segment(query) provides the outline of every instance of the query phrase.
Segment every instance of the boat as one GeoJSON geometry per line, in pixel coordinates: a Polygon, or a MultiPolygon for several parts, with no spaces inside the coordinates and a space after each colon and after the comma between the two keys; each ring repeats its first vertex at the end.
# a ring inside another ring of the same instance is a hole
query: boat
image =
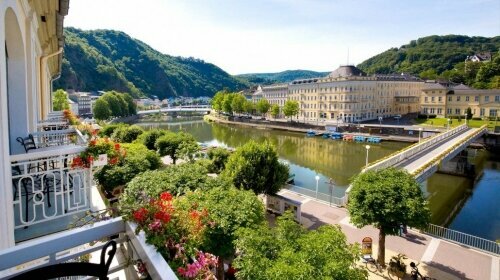
{"type": "Polygon", "coordinates": [[[353,135],[351,134],[345,134],[347,135],[343,135],[343,140],[346,141],[353,141],[353,135]]]}
{"type": "Polygon", "coordinates": [[[316,132],[313,130],[308,130],[310,131],[306,132],[306,136],[310,137],[315,136],[316,136],[316,132]]]}
{"type": "Polygon", "coordinates": [[[322,138],[325,138],[326,139],[331,137],[331,134],[328,132],[326,132],[322,134],[322,138]]]}
{"type": "Polygon", "coordinates": [[[337,132],[335,132],[331,134],[331,138],[335,140],[339,140],[343,138],[342,134],[337,132]]]}
{"type": "Polygon", "coordinates": [[[368,137],[367,140],[367,142],[372,143],[379,143],[383,140],[379,137],[368,137]]]}
{"type": "Polygon", "coordinates": [[[356,142],[365,142],[366,138],[365,136],[357,135],[353,137],[353,140],[356,142]]]}
{"type": "Polygon", "coordinates": [[[293,174],[289,174],[289,176],[286,182],[286,183],[291,184],[295,183],[294,182],[295,174],[291,173],[293,174]]]}

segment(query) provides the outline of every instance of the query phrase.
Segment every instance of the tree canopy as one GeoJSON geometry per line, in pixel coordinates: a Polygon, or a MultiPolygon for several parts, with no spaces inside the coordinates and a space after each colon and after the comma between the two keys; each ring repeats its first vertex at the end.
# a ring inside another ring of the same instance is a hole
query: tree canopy
{"type": "Polygon", "coordinates": [[[264,98],[263,98],[259,100],[256,105],[256,108],[259,113],[265,115],[269,110],[271,106],[268,100],[264,98]]]}
{"type": "Polygon", "coordinates": [[[283,114],[287,117],[292,117],[298,115],[300,110],[300,107],[298,102],[293,100],[286,100],[283,109],[283,114]]]}
{"type": "Polygon", "coordinates": [[[282,188],[288,178],[289,174],[288,166],[282,163],[278,159],[278,155],[274,146],[267,141],[260,144],[252,140],[240,147],[229,157],[222,175],[229,179],[236,187],[248,190],[252,190],[257,194],[274,194],[282,188]]]}
{"type": "Polygon", "coordinates": [[[233,263],[237,269],[237,279],[259,280],[302,279],[334,279],[347,280],[366,279],[366,272],[359,268],[355,268],[355,264],[360,256],[360,250],[358,246],[348,244],[339,226],[324,225],[315,230],[307,230],[295,222],[292,213],[288,213],[278,219],[276,226],[261,225],[256,228],[240,228],[237,233],[236,247],[240,253],[233,263]]]}
{"type": "Polygon", "coordinates": [[[360,228],[367,225],[372,225],[379,230],[379,242],[378,263],[385,264],[385,236],[398,234],[401,226],[404,225],[417,228],[423,228],[427,226],[430,220],[430,211],[427,205],[427,202],[418,184],[412,176],[403,169],[388,168],[374,171],[373,170],[357,175],[352,182],[352,188],[349,194],[348,210],[352,223],[360,228]]]}
{"type": "Polygon", "coordinates": [[[278,117],[278,116],[280,112],[280,108],[278,104],[273,104],[271,108],[271,114],[273,117],[274,118],[278,117]]]}
{"type": "Polygon", "coordinates": [[[67,93],[63,90],[61,89],[57,89],[53,94],[53,110],[56,111],[62,111],[67,109],[71,109],[69,107],[68,97],[67,93]]]}
{"type": "Polygon", "coordinates": [[[191,156],[198,151],[199,147],[195,139],[191,134],[182,131],[177,133],[166,131],[164,135],[158,138],[155,144],[155,147],[158,151],[161,156],[169,155],[174,165],[179,158],[187,159],[191,159],[191,156]]]}

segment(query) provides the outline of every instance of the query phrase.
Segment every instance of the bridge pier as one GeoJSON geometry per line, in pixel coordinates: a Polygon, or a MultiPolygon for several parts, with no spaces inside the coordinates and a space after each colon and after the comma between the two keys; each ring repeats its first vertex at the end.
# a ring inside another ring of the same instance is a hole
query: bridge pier
{"type": "Polygon", "coordinates": [[[468,148],[466,148],[458,154],[453,158],[440,164],[437,172],[440,173],[471,178],[473,178],[477,175],[476,172],[476,168],[474,160],[475,156],[477,150],[468,148]]]}

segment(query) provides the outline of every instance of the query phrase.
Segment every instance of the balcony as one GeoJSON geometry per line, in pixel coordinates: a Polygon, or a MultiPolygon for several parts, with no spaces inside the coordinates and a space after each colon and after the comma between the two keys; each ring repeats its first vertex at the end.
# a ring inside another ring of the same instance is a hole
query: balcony
{"type": "Polygon", "coordinates": [[[144,263],[152,279],[177,279],[175,274],[163,258],[152,245],[146,244],[144,233],[134,234],[136,228],[134,224],[123,221],[122,218],[114,218],[82,227],[46,236],[21,243],[14,247],[0,251],[0,278],[9,278],[31,270],[45,266],[71,261],[79,257],[90,254],[90,262],[99,263],[100,250],[104,245],[106,240],[113,239],[119,244],[115,256],[108,272],[109,279],[137,279],[138,277],[133,265],[139,259],[144,263]]]}
{"type": "Polygon", "coordinates": [[[74,129],[33,132],[27,139],[33,144],[29,147],[25,145],[26,153],[22,154],[11,155],[10,158],[14,220],[14,229],[15,241],[19,242],[67,229],[73,223],[75,219],[83,216],[87,210],[102,208],[103,204],[99,200],[97,189],[93,188],[91,168],[71,168],[71,161],[85,149],[86,140],[78,130],[74,129]]]}

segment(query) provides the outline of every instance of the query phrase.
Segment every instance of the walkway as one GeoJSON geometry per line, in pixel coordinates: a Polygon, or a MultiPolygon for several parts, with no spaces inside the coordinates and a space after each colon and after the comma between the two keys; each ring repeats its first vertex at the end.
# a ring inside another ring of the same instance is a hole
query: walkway
{"type": "MultiPolygon", "coordinates": [[[[387,236],[386,241],[386,256],[387,260],[397,252],[403,253],[410,259],[406,261],[409,265],[410,260],[422,263],[419,267],[421,271],[425,271],[425,275],[441,280],[446,279],[457,279],[500,280],[500,258],[490,255],[429,236],[410,231],[407,237],[387,236]]],[[[364,236],[370,236],[374,241],[375,245],[378,241],[378,230],[370,226],[359,229],[350,224],[347,210],[343,208],[331,207],[325,204],[283,189],[279,194],[288,198],[302,202],[302,224],[308,228],[313,229],[325,224],[330,224],[339,225],[350,243],[356,242],[360,243],[364,236]]],[[[376,249],[373,254],[376,256],[376,249]]],[[[374,275],[373,279],[378,279],[374,275]]]]}

